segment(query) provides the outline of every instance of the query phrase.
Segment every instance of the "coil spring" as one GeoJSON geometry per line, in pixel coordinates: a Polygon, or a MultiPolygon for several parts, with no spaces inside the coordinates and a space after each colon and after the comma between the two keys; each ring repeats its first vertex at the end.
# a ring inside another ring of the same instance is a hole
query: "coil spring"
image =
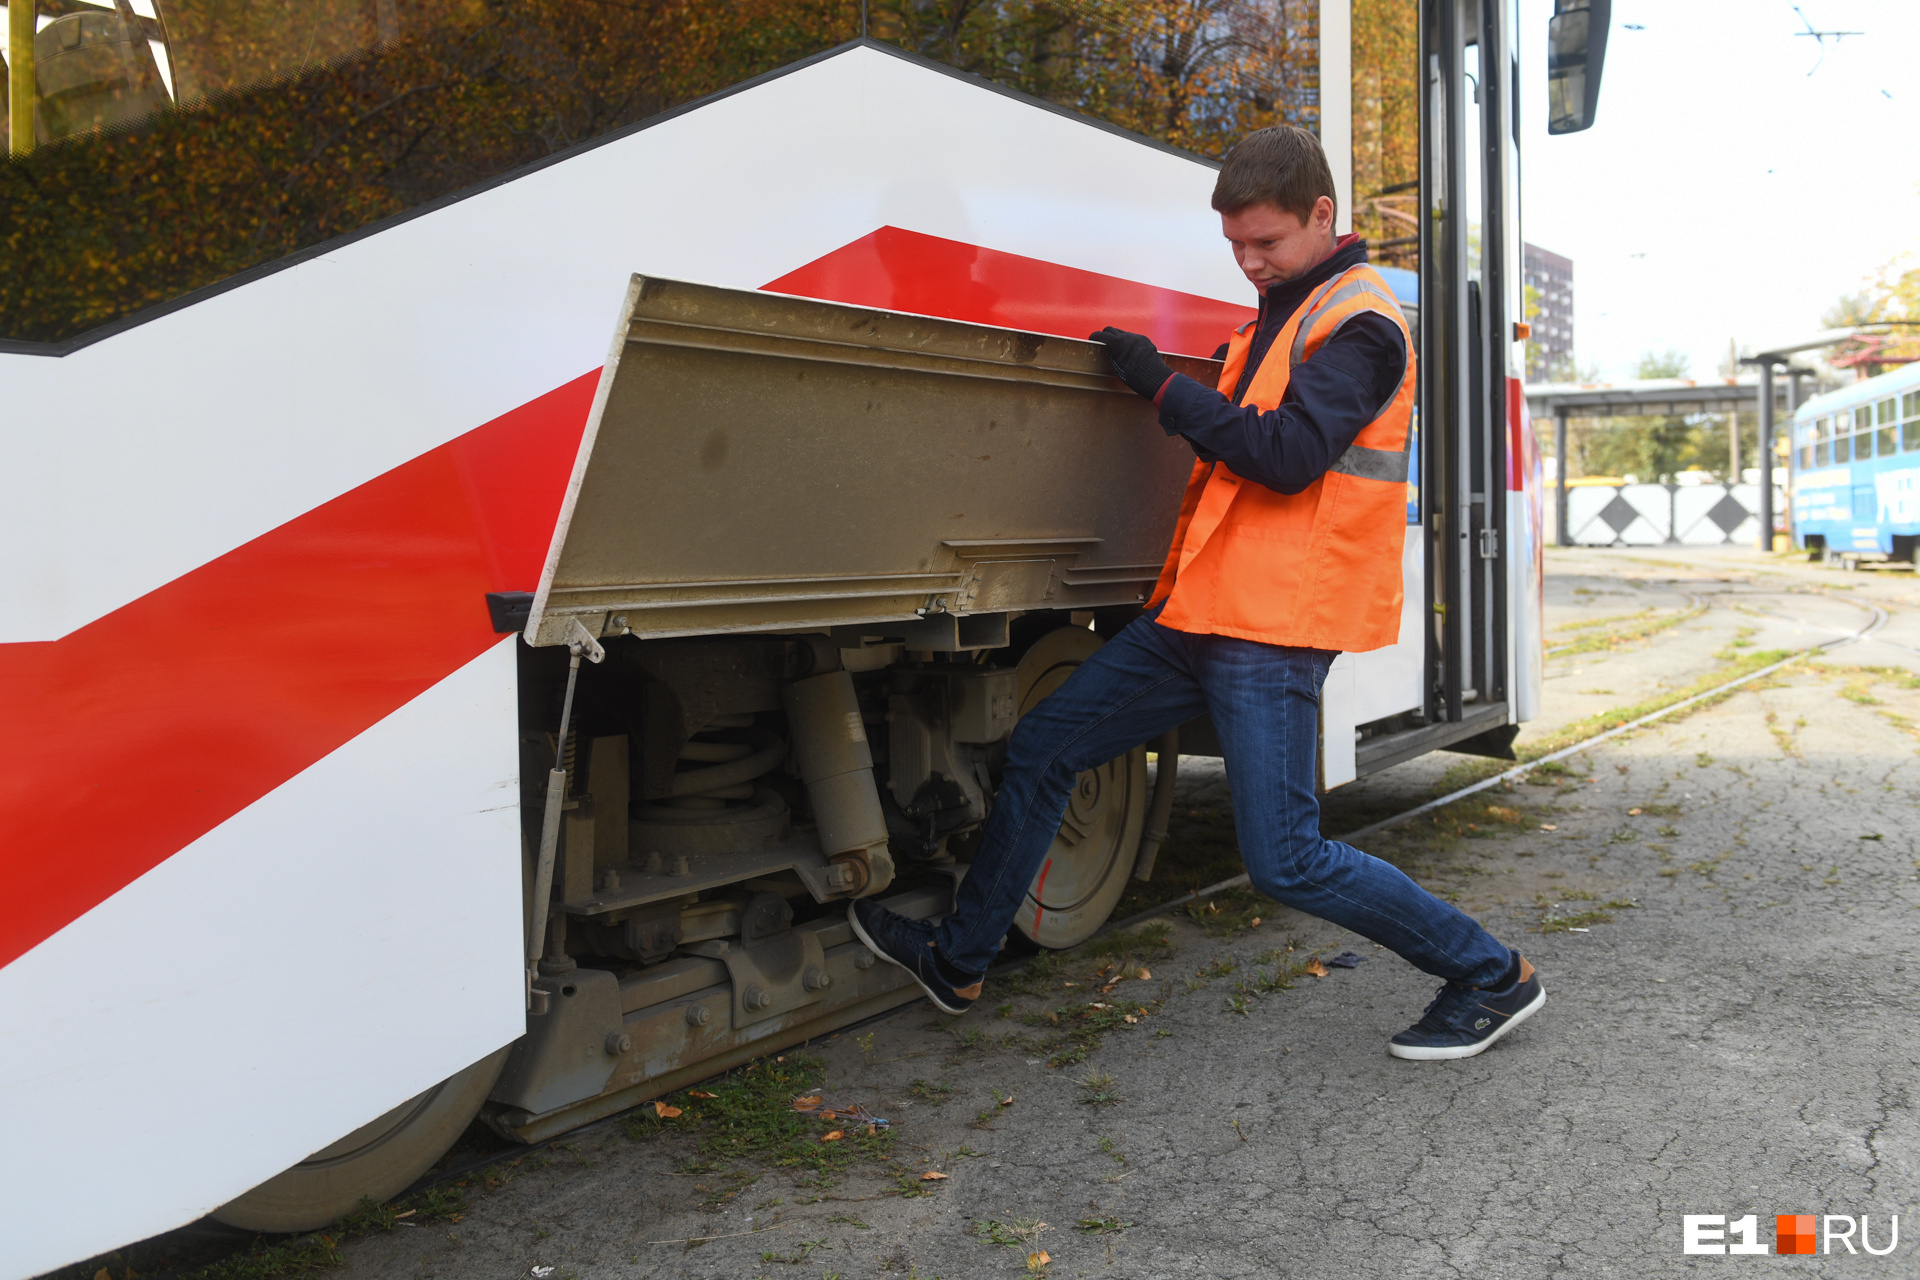
{"type": "Polygon", "coordinates": [[[680,824],[726,823],[767,816],[774,805],[783,813],[785,808],[775,795],[755,783],[780,765],[787,753],[786,744],[772,732],[754,727],[751,714],[716,716],[682,746],[668,796],[641,806],[638,816],[646,822],[680,824]]]}
{"type": "Polygon", "coordinates": [[[785,744],[769,732],[752,733],[753,716],[742,714],[715,717],[680,748],[671,796],[662,802],[665,807],[678,810],[721,810],[753,798],[756,779],[772,771],[785,755],[785,744]],[[732,741],[717,735],[727,733],[732,741]]]}

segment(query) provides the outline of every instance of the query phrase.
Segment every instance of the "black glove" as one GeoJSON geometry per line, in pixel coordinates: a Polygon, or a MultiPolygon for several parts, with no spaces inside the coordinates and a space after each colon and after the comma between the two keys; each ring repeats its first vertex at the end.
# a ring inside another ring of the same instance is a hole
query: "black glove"
{"type": "Polygon", "coordinates": [[[1109,326],[1090,335],[1090,341],[1105,344],[1109,361],[1117,375],[1136,393],[1148,399],[1155,397],[1174,372],[1161,358],[1154,344],[1145,336],[1109,326]]]}

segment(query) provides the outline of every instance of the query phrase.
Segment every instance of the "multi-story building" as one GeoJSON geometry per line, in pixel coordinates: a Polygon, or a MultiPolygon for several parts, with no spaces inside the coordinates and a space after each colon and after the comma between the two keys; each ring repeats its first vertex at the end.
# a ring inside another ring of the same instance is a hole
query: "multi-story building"
{"type": "Polygon", "coordinates": [[[1574,364],[1573,309],[1573,262],[1566,258],[1528,243],[1524,247],[1523,269],[1524,281],[1529,290],[1529,310],[1536,304],[1538,309],[1530,318],[1532,331],[1528,349],[1527,380],[1537,382],[1571,376],[1574,364]]]}

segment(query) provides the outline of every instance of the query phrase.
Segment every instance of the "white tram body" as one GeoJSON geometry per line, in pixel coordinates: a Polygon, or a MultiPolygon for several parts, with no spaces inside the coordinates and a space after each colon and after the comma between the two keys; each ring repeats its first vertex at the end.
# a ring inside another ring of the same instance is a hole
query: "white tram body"
{"type": "MultiPolygon", "coordinates": [[[[197,1219],[529,1032],[517,637],[497,631],[486,596],[535,590],[635,273],[913,312],[1075,338],[1109,322],[1147,331],[1169,350],[1205,357],[1254,304],[1208,206],[1215,168],[1194,158],[880,46],[858,43],[197,294],[105,333],[43,350],[15,342],[0,352],[1,698],[9,709],[0,803],[0,1100],[11,1120],[0,1198],[0,1274],[24,1277],[197,1219]]],[[[1517,392],[1518,346],[1502,341],[1512,415],[1489,414],[1504,463],[1501,531],[1475,548],[1505,581],[1498,682],[1447,708],[1433,685],[1435,551],[1416,482],[1406,545],[1406,613],[1399,645],[1337,662],[1324,699],[1324,781],[1332,787],[1399,758],[1519,723],[1538,700],[1539,468],[1517,392]],[[1370,759],[1365,725],[1407,730],[1370,759]]]]}

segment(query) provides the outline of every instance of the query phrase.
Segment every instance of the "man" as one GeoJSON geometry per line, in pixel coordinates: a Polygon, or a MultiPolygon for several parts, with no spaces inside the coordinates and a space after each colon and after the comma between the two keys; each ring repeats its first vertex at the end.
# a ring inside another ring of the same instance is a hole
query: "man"
{"type": "Polygon", "coordinates": [[[1545,1004],[1542,986],[1527,961],[1391,865],[1321,835],[1315,784],[1320,690],[1336,651],[1375,649],[1398,640],[1409,426],[1414,397],[1414,364],[1406,321],[1357,237],[1334,238],[1335,188],[1318,140],[1301,128],[1274,127],[1250,134],[1227,154],[1211,201],[1243,272],[1261,294],[1259,317],[1233,334],[1217,391],[1171,372],[1148,338],[1109,327],[1095,334],[1120,378],[1159,406],[1163,429],[1186,438],[1198,455],[1165,567],[1147,610],[1018,723],[981,848],[958,892],[955,912],[936,928],[859,899],[848,906],[854,932],[879,956],[910,971],[938,1008],[961,1014],[981,995],[982,977],[1052,842],[1078,774],[1208,711],[1229,768],[1236,826],[1252,885],[1275,899],[1379,942],[1446,983],[1415,1025],[1391,1038],[1389,1052],[1404,1059],[1442,1059],[1475,1056],[1545,1004]]]}

